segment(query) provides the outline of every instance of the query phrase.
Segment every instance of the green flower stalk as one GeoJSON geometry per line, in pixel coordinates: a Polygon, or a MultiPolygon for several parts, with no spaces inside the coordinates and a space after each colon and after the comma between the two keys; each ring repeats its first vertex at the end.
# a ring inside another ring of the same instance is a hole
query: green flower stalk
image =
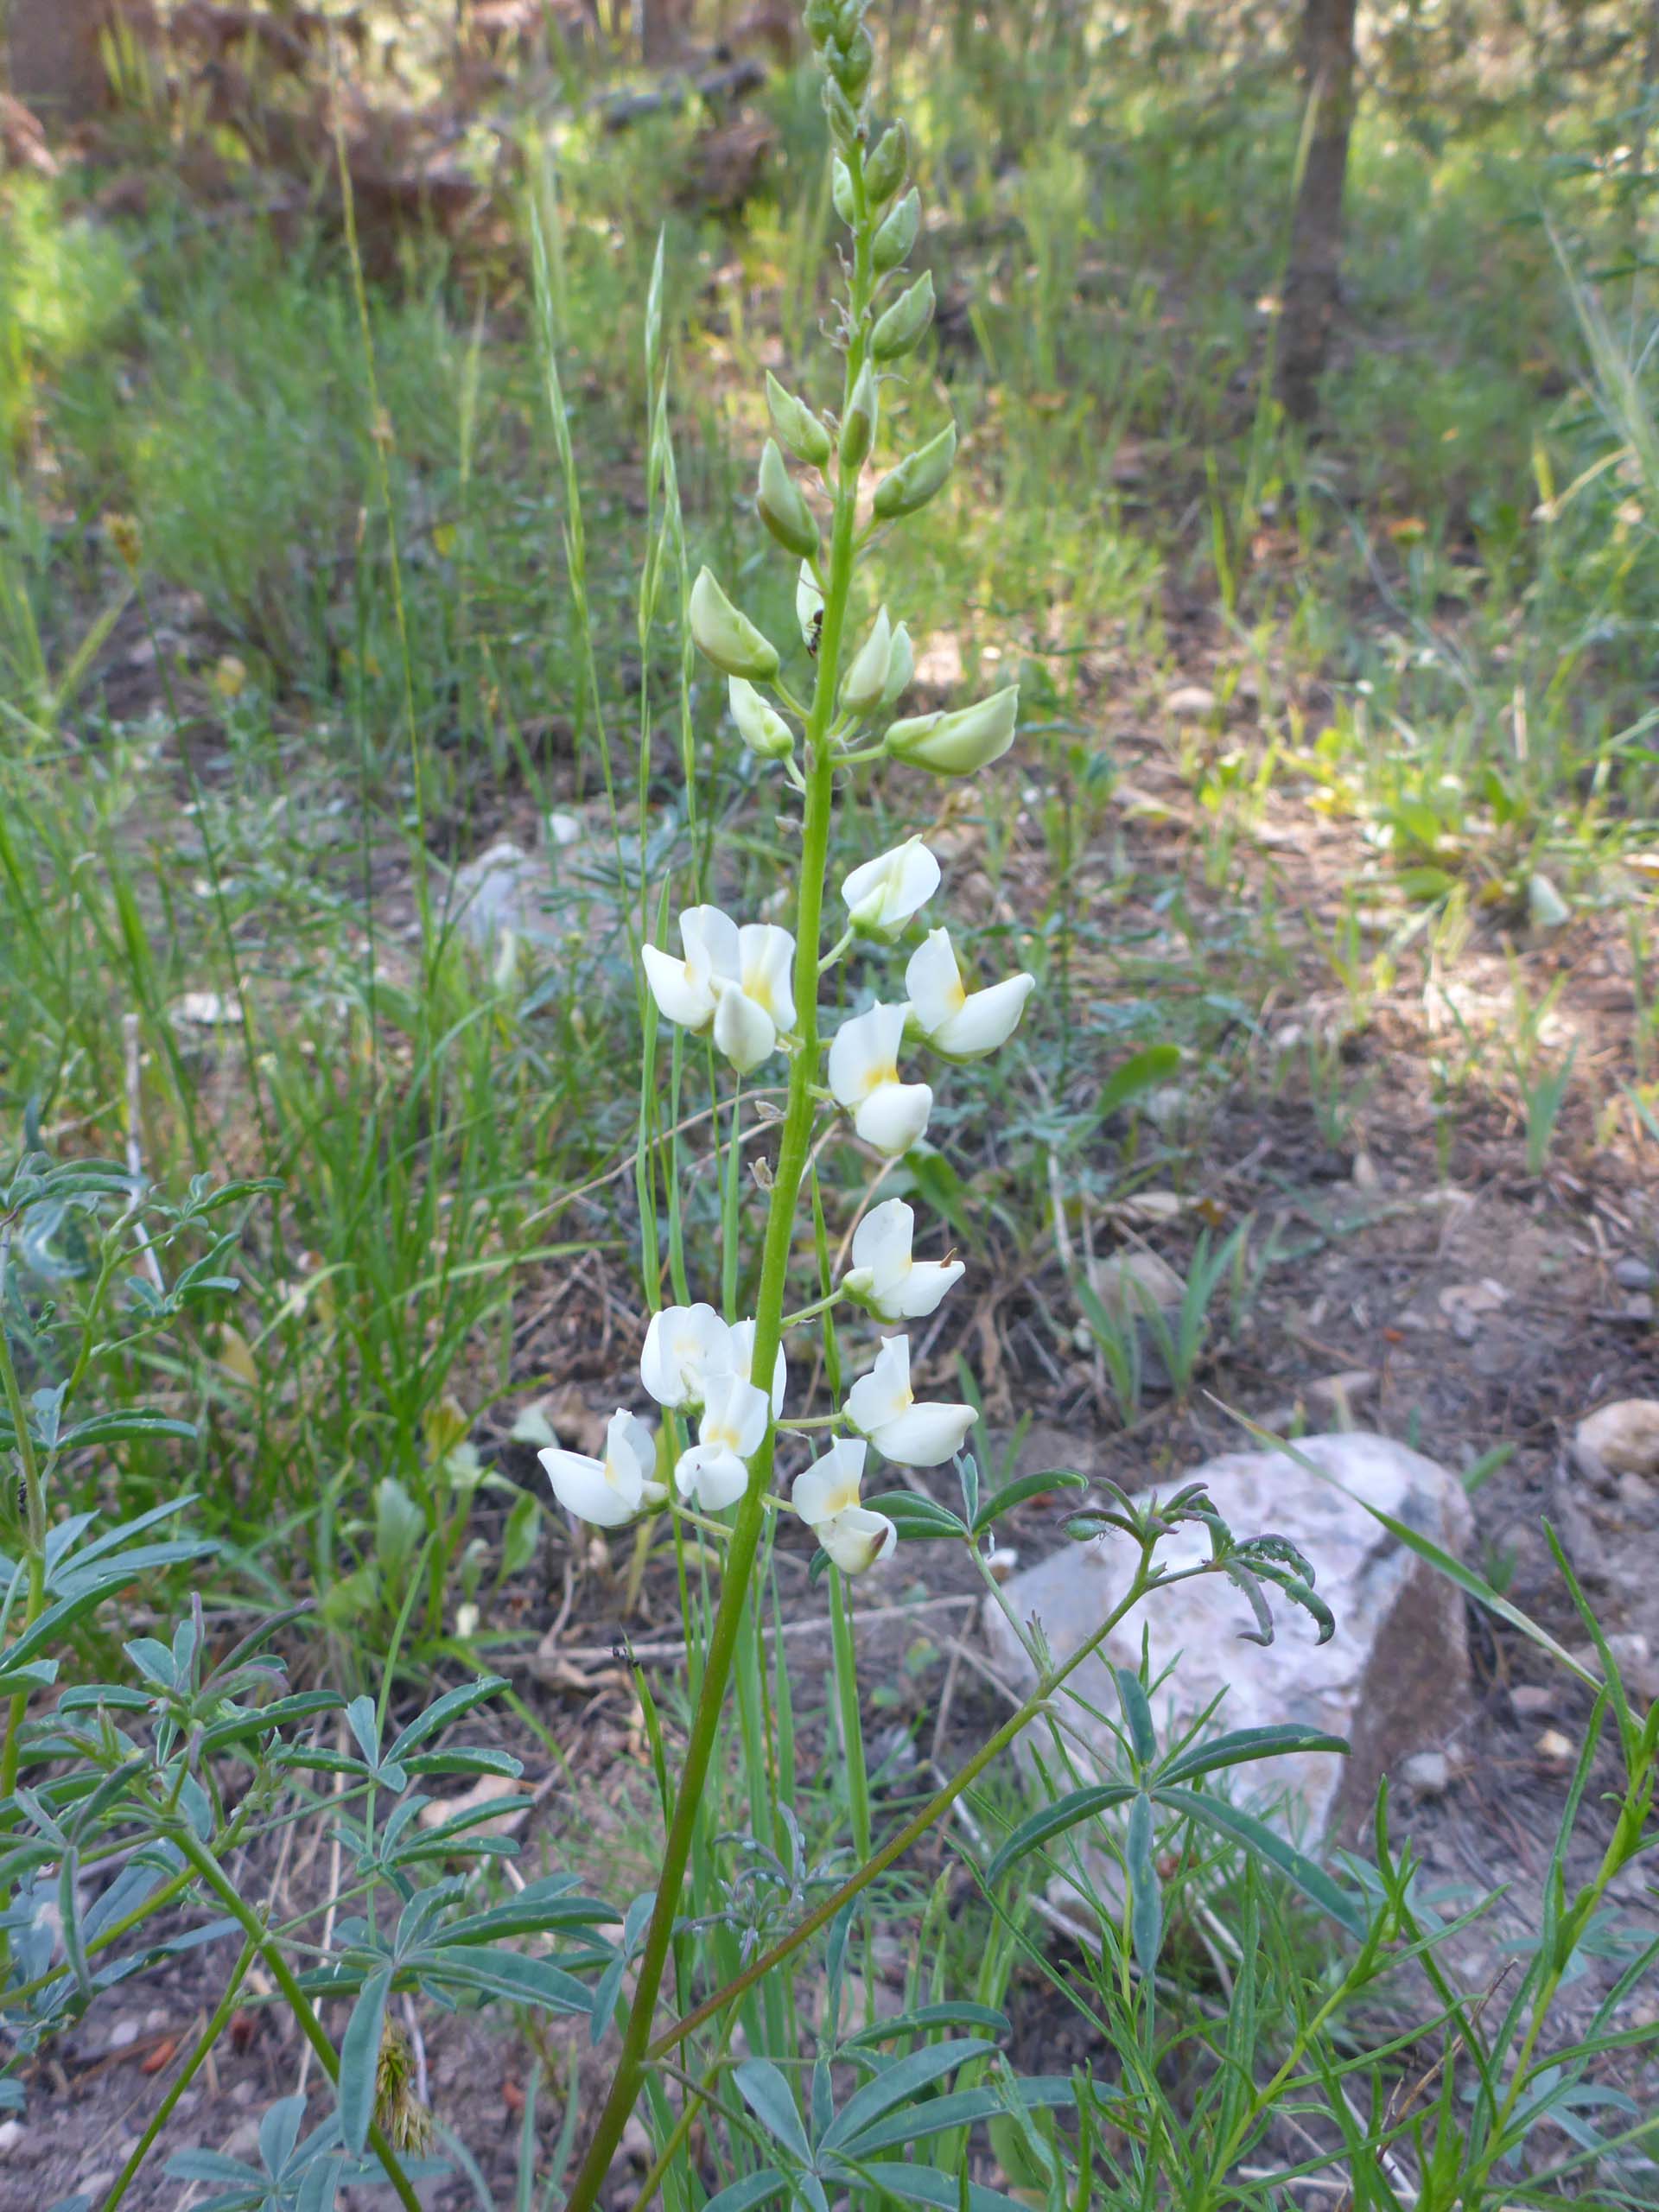
{"type": "MultiPolygon", "coordinates": [[[[914,837],[847,879],[848,927],[823,949],[830,830],[839,779],[852,762],[883,758],[883,742],[862,743],[863,727],[895,706],[914,671],[909,632],[883,607],[861,641],[847,638],[857,558],[871,531],[861,508],[861,483],[880,436],[882,365],[914,350],[933,313],[930,277],[901,288],[899,271],[920,228],[919,195],[904,191],[910,146],[899,124],[873,137],[868,94],[875,56],[862,0],[809,0],[804,19],[825,67],[824,103],[836,148],[835,202],[851,236],[841,410],[830,423],[772,376],[766,394],[772,431],[760,458],[756,509],[768,532],[800,564],[797,602],[804,652],[814,664],[807,706],[782,684],[779,652],[705,568],[689,601],[692,639],[705,658],[729,679],[732,716],[742,744],[760,762],[774,761],[802,795],[801,862],[793,931],[695,906],[678,916],[679,957],[660,944],[643,949],[646,981],[664,1019],[711,1043],[741,1076],[781,1052],[790,1064],[787,1098],[768,1200],[755,1312],[744,1319],[696,1303],[656,1314],[641,1350],[640,1382],[650,1396],[695,1433],[673,1463],[671,1486],[652,1481],[650,1437],[632,1412],[619,1408],[602,1460],[552,1448],[542,1455],[556,1495],[578,1515],[613,1526],[660,1504],[698,1516],[734,1508],[721,1585],[618,2065],[567,2202],[574,2212],[594,2206],[642,2087],[688,1863],[768,1511],[795,1511],[842,1573],[860,1573],[893,1548],[893,1526],[859,1501],[868,1452],[909,1466],[941,1465],[960,1450],[973,1409],[914,1399],[906,1337],[891,1337],[836,1413],[809,1426],[838,1431],[783,1499],[772,1489],[788,1383],[785,1327],[803,1327],[844,1294],[885,1319],[931,1313],[956,1282],[962,1268],[912,1259],[912,1209],[894,1200],[858,1247],[847,1281],[785,1324],[787,1281],[808,1165],[828,1116],[844,1111],[856,1137],[893,1158],[926,1128],[932,1089],[899,1067],[912,1033],[899,987],[822,1038],[818,1001],[823,976],[857,933],[874,947],[894,946],[940,879],[937,861],[914,837]],[[804,488],[786,455],[817,477],[804,488]],[[808,492],[828,504],[827,526],[808,492]]],[[[1007,749],[1017,699],[1011,690],[960,716],[935,716],[888,752],[926,770],[957,775],[1007,749]]],[[[956,453],[954,427],[899,462],[877,494],[876,523],[912,512],[944,486],[956,453]]],[[[953,969],[941,988],[964,996],[953,969]]]]}

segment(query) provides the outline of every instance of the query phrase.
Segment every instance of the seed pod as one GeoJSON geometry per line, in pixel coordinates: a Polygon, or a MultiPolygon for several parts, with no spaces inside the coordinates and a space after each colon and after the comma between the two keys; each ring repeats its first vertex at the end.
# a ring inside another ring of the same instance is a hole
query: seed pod
{"type": "Polygon", "coordinates": [[[859,373],[842,428],[839,456],[842,472],[855,472],[861,467],[873,444],[878,410],[877,387],[873,365],[867,361],[859,373]]]}
{"type": "Polygon", "coordinates": [[[865,162],[865,182],[871,207],[879,208],[889,200],[903,182],[909,164],[909,147],[906,129],[902,121],[895,122],[885,131],[865,162]]]}
{"type": "Polygon", "coordinates": [[[863,92],[873,73],[875,56],[874,44],[868,29],[861,22],[849,37],[832,40],[824,50],[827,69],[851,100],[856,100],[863,92]]]}
{"type": "Polygon", "coordinates": [[[873,266],[879,275],[899,266],[910,252],[918,232],[920,220],[920,199],[914,187],[893,207],[877,230],[873,244],[873,266]]]}
{"type": "Polygon", "coordinates": [[[887,673],[879,705],[881,710],[891,709],[909,686],[914,675],[915,661],[913,649],[906,626],[901,621],[892,632],[887,673]]]}
{"type": "Polygon", "coordinates": [[[823,102],[829,121],[832,136],[838,145],[849,148],[859,141],[861,127],[857,110],[840,85],[832,76],[826,76],[822,91],[823,102]]]}
{"type": "Polygon", "coordinates": [[[912,351],[922,338],[933,316],[935,302],[933,279],[931,271],[926,271],[900,295],[877,321],[872,334],[871,350],[875,360],[884,361],[899,358],[912,351]]]}
{"type": "Polygon", "coordinates": [[[794,738],[787,721],[769,705],[750,683],[734,677],[728,681],[728,696],[732,714],[745,746],[760,758],[770,760],[785,757],[793,752],[794,738]]]}
{"type": "Polygon", "coordinates": [[[777,442],[769,438],[765,444],[760,466],[756,506],[762,523],[785,550],[804,558],[817,553],[819,543],[819,526],[798,485],[790,474],[777,442]]]}
{"type": "Polygon", "coordinates": [[[846,671],[841,685],[841,705],[849,713],[861,716],[879,705],[885,685],[890,658],[892,632],[887,607],[881,607],[868,637],[846,671]]]}
{"type": "Polygon", "coordinates": [[[847,226],[853,227],[855,221],[855,202],[850,170],[843,159],[838,154],[833,158],[832,173],[832,201],[836,213],[847,226]]]}
{"type": "Polygon", "coordinates": [[[1018,686],[1011,686],[962,709],[947,714],[935,713],[896,722],[888,729],[883,744],[891,757],[947,775],[972,773],[1006,753],[1014,741],[1018,702],[1018,686]]]}
{"type": "Polygon", "coordinates": [[[828,429],[804,402],[789,392],[769,371],[766,380],[766,393],[772,423],[780,442],[798,460],[810,466],[821,467],[829,460],[833,446],[828,429]]]}
{"type": "Polygon", "coordinates": [[[873,508],[877,518],[887,520],[912,513],[929,502],[944,485],[953,464],[957,445],[957,432],[953,423],[922,448],[908,456],[876,486],[873,508]]]}
{"type": "Polygon", "coordinates": [[[689,613],[694,641],[709,662],[724,674],[757,683],[771,681],[781,665],[777,650],[746,616],[732,604],[707,566],[701,569],[691,593],[689,613]]]}

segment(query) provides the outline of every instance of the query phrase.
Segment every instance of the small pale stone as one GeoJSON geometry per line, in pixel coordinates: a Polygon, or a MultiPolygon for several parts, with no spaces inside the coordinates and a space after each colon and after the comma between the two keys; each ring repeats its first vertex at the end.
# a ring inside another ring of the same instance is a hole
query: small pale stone
{"type": "Polygon", "coordinates": [[[1445,1793],[1452,1777],[1451,1763],[1445,1751],[1428,1750],[1412,1754],[1402,1762],[1400,1770],[1400,1779],[1420,1796],[1436,1796],[1445,1793]]]}
{"type": "Polygon", "coordinates": [[[22,2124],[14,2118],[0,2123],[0,2157],[11,2152],[22,2139],[24,2133],[22,2124]]]}
{"type": "Polygon", "coordinates": [[[1522,1718],[1540,1718],[1554,1711],[1557,1702],[1556,1691],[1546,1685],[1516,1685],[1510,1690],[1510,1700],[1516,1715],[1522,1718]]]}
{"type": "Polygon", "coordinates": [[[1091,1287],[1103,1306],[1120,1322],[1143,1318],[1149,1307],[1164,1310],[1181,1306],[1186,1287],[1180,1275],[1154,1252],[1134,1247],[1094,1263],[1089,1269],[1091,1287]]]}
{"type": "Polygon", "coordinates": [[[1652,1288],[1656,1283],[1656,1271],[1649,1262],[1632,1255],[1625,1255],[1614,1263],[1613,1273],[1616,1281],[1626,1290],[1638,1291],[1652,1288]]]}
{"type": "Polygon", "coordinates": [[[1205,716],[1213,712],[1217,705],[1216,694],[1206,686],[1193,683],[1179,685],[1168,695],[1165,702],[1166,712],[1179,718],[1194,718],[1205,716]]]}
{"type": "Polygon", "coordinates": [[[1582,1467],[1593,1476],[1629,1473],[1650,1478],[1659,1474],[1659,1399],[1642,1398],[1616,1401],[1598,1409],[1580,1422],[1574,1436],[1573,1452],[1582,1467]]]}
{"type": "Polygon", "coordinates": [[[107,2048],[111,2052],[127,2049],[137,2041],[142,2024],[138,2016],[127,2016],[117,2020],[110,2029],[107,2048]]]}
{"type": "Polygon", "coordinates": [[[1540,1756],[1554,1764],[1564,1764],[1569,1762],[1575,1753],[1573,1740],[1559,1730],[1551,1728],[1542,1732],[1537,1740],[1536,1749],[1540,1756]]]}

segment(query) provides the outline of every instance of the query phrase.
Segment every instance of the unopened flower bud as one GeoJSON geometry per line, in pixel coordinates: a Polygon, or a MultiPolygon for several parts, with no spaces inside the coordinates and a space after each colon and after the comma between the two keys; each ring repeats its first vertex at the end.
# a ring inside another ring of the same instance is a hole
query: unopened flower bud
{"type": "Polygon", "coordinates": [[[833,39],[825,48],[826,67],[849,98],[855,100],[862,93],[873,72],[875,56],[874,42],[867,28],[860,22],[848,37],[833,39]]]}
{"type": "Polygon", "coordinates": [[[689,611],[693,639],[701,652],[721,672],[753,682],[767,682],[776,676],[780,664],[779,652],[745,615],[734,607],[706,565],[700,572],[691,591],[689,611]]]}
{"type": "Polygon", "coordinates": [[[872,333],[871,351],[875,360],[885,361],[901,357],[914,349],[933,317],[935,301],[933,277],[929,270],[910,285],[878,320],[872,333]]]}
{"type": "Polygon", "coordinates": [[[821,46],[834,34],[839,13],[838,0],[807,0],[804,13],[804,26],[814,44],[821,46]]]}
{"type": "Polygon", "coordinates": [[[787,550],[802,558],[816,554],[819,543],[818,524],[799,488],[790,474],[777,442],[769,438],[765,444],[760,467],[756,505],[760,518],[773,537],[787,550]]]}
{"type": "Polygon", "coordinates": [[[916,452],[909,455],[878,483],[874,499],[874,512],[878,519],[892,519],[915,512],[938,493],[951,471],[957,447],[957,432],[953,423],[916,452]]]}
{"type": "Polygon", "coordinates": [[[830,459],[833,445],[828,429],[802,400],[789,392],[769,371],[766,382],[767,401],[772,425],[781,443],[801,461],[819,467],[830,459]]]}
{"type": "Polygon", "coordinates": [[[885,204],[903,183],[909,162],[909,147],[906,129],[902,121],[894,122],[883,134],[866,160],[864,175],[867,192],[871,207],[877,209],[885,204]]]}
{"type": "Polygon", "coordinates": [[[879,706],[883,710],[890,709],[909,687],[914,675],[915,663],[913,647],[906,625],[901,622],[892,632],[887,673],[879,706]]]}
{"type": "Polygon", "coordinates": [[[877,386],[873,366],[867,360],[856,381],[842,427],[839,457],[842,472],[855,472],[861,467],[873,445],[878,407],[877,386]]]}
{"type": "Polygon", "coordinates": [[[914,187],[893,207],[877,230],[873,244],[873,265],[877,274],[884,273],[899,265],[908,255],[918,233],[920,220],[920,198],[914,187]]]}
{"type": "Polygon", "coordinates": [[[1002,756],[1014,741],[1019,690],[1016,686],[1000,690],[969,707],[945,714],[937,713],[895,722],[887,731],[884,746],[891,756],[945,775],[969,774],[1002,756]]]}
{"type": "Polygon", "coordinates": [[[836,214],[849,229],[855,223],[855,202],[851,173],[845,161],[837,154],[832,160],[832,201],[836,214]]]}
{"type": "Polygon", "coordinates": [[[772,708],[749,682],[734,677],[728,681],[728,694],[732,715],[746,747],[760,758],[769,760],[785,758],[793,752],[794,739],[787,721],[772,708]]]}
{"type": "Polygon", "coordinates": [[[835,35],[844,43],[862,24],[868,0],[836,0],[835,35]]]}
{"type": "Polygon", "coordinates": [[[860,120],[855,106],[834,77],[827,75],[823,86],[822,98],[833,138],[839,146],[850,147],[857,143],[860,134],[860,120]]]}
{"type": "Polygon", "coordinates": [[[797,616],[804,642],[809,652],[816,655],[823,618],[824,596],[813,575],[810,563],[803,559],[799,571],[795,601],[797,616]]]}
{"type": "Polygon", "coordinates": [[[868,637],[847,671],[841,686],[841,705],[852,715],[864,715],[878,705],[884,690],[890,658],[892,632],[886,606],[880,608],[868,637]]]}

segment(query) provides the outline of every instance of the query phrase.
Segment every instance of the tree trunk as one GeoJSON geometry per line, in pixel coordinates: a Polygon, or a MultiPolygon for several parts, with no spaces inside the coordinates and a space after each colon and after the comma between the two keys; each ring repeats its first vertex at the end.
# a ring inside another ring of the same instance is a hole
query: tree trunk
{"type": "Polygon", "coordinates": [[[9,11],[0,0],[0,21],[7,23],[6,58],[10,93],[37,117],[50,134],[101,112],[108,99],[107,79],[99,39],[107,17],[104,0],[10,0],[9,11]]]}
{"type": "Polygon", "coordinates": [[[1292,418],[1306,422],[1316,412],[1318,381],[1325,365],[1338,297],[1344,192],[1354,98],[1356,0],[1305,0],[1299,61],[1313,111],[1294,207],[1281,330],[1278,378],[1279,395],[1292,418]]]}

